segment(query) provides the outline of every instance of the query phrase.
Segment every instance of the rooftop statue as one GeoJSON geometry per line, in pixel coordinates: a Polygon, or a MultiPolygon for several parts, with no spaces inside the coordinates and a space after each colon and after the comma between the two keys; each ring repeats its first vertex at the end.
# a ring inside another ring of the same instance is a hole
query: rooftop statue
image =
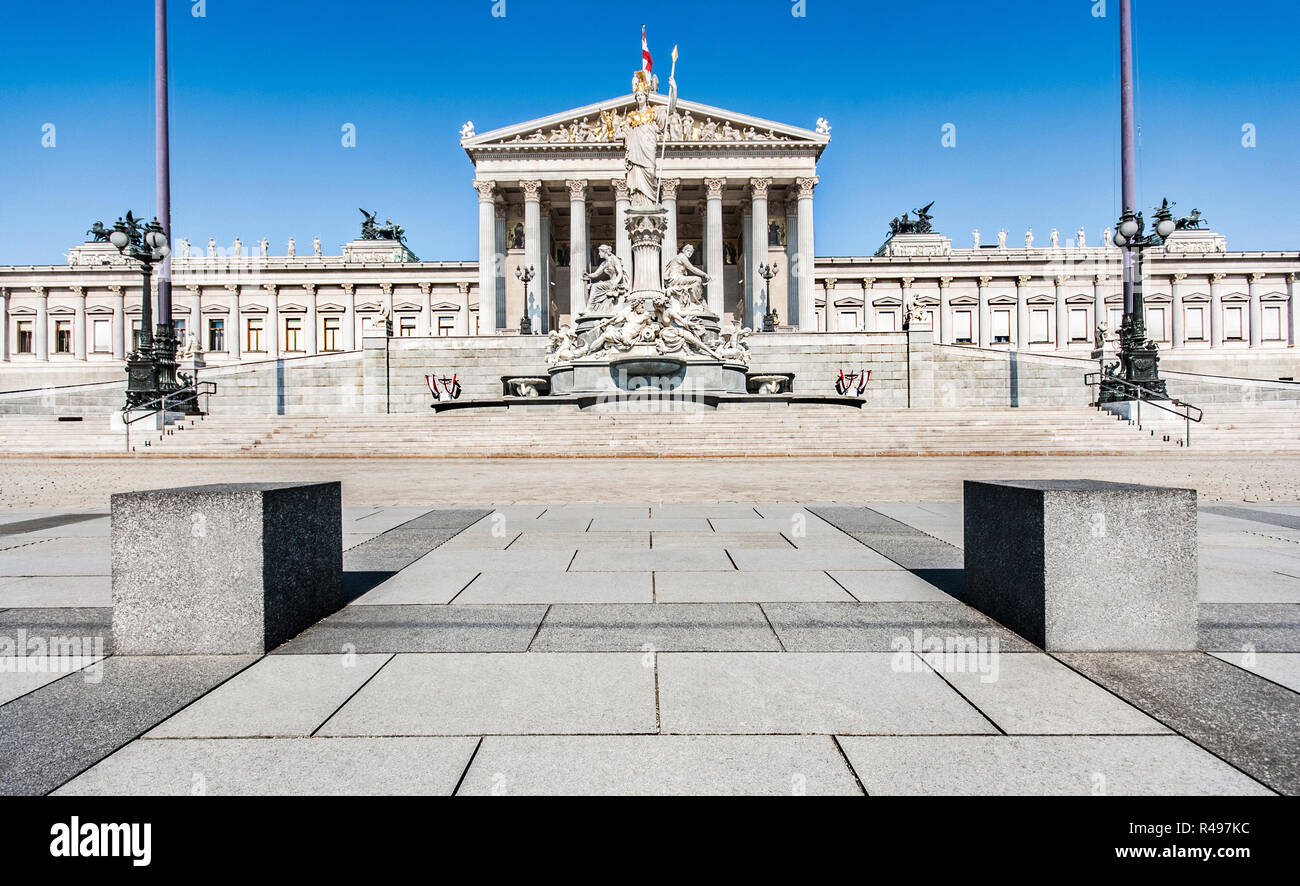
{"type": "Polygon", "coordinates": [[[111,227],[106,228],[102,221],[96,221],[86,233],[86,236],[93,238],[89,242],[108,242],[112,229],[111,227]]]}
{"type": "Polygon", "coordinates": [[[909,214],[905,212],[902,217],[891,220],[891,235],[919,233],[932,233],[932,223],[933,216],[928,212],[934,204],[933,200],[931,203],[919,209],[914,210],[917,216],[915,220],[909,218],[909,214]]]}
{"type": "Polygon", "coordinates": [[[364,218],[361,227],[361,240],[390,240],[405,244],[404,228],[387,219],[385,225],[379,226],[375,224],[376,214],[360,209],[364,218]]]}
{"type": "Polygon", "coordinates": [[[1176,230],[1204,230],[1206,223],[1199,209],[1194,208],[1189,216],[1180,217],[1176,219],[1176,230]]]}

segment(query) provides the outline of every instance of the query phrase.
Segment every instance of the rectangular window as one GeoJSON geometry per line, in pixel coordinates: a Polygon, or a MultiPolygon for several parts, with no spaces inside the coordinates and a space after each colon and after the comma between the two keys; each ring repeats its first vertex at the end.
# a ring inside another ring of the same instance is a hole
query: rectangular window
{"type": "Polygon", "coordinates": [[[1223,310],[1224,314],[1224,340],[1229,341],[1243,341],[1243,308],[1239,306],[1225,306],[1223,310]]]}
{"type": "Polygon", "coordinates": [[[970,344],[973,340],[973,313],[968,310],[959,310],[954,313],[954,342],[960,344],[970,344]]]}
{"type": "Polygon", "coordinates": [[[1191,341],[1205,341],[1205,325],[1204,321],[1205,311],[1203,307],[1197,306],[1195,307],[1187,307],[1185,312],[1186,326],[1186,340],[1191,341]]]}
{"type": "Polygon", "coordinates": [[[284,321],[284,334],[285,348],[286,352],[302,352],[302,318],[298,317],[286,317],[284,321]]]}
{"type": "Polygon", "coordinates": [[[398,327],[398,337],[414,337],[416,333],[416,318],[412,316],[403,316],[399,318],[398,327]]]}
{"type": "Polygon", "coordinates": [[[1030,318],[1031,343],[1050,343],[1049,332],[1049,311],[1045,309],[1033,309],[1030,318]]]}
{"type": "Polygon", "coordinates": [[[68,354],[72,353],[72,320],[55,320],[55,353],[64,354],[68,354]]]}
{"type": "MultiPolygon", "coordinates": [[[[897,330],[896,313],[892,311],[882,311],[877,314],[877,331],[886,332],[892,332],[897,330]]],[[[856,313],[853,314],[854,320],[849,324],[843,319],[846,314],[841,314],[840,330],[846,329],[851,330],[857,329],[856,313]]]]}
{"type": "Polygon", "coordinates": [[[176,336],[176,340],[179,344],[184,342],[185,335],[187,328],[187,321],[183,319],[173,319],[173,326],[176,336]]]}
{"type": "Polygon", "coordinates": [[[1084,308],[1070,308],[1069,313],[1069,333],[1071,342],[1087,342],[1092,340],[1088,327],[1088,310],[1084,308]]]}
{"type": "Polygon", "coordinates": [[[224,340],[225,332],[225,323],[224,319],[218,318],[210,318],[208,321],[208,350],[214,352],[222,352],[226,351],[226,345],[224,340]]]}
{"type": "Polygon", "coordinates": [[[108,319],[94,319],[92,325],[92,347],[94,353],[112,353],[112,321],[108,319]]]}
{"type": "Polygon", "coordinates": [[[439,315],[437,321],[437,332],[438,336],[451,336],[454,332],[454,317],[443,315],[439,315]]]}
{"type": "MultiPolygon", "coordinates": [[[[841,311],[839,315],[839,331],[858,331],[861,327],[861,318],[859,313],[855,311],[841,311]]],[[[891,312],[890,316],[893,316],[891,312]]]]}
{"type": "Polygon", "coordinates": [[[1113,307],[1108,309],[1108,329],[1112,332],[1117,333],[1123,321],[1123,309],[1119,307],[1113,307]]]}
{"type": "Polygon", "coordinates": [[[131,335],[132,349],[139,349],[142,329],[140,320],[131,320],[131,335]]]}
{"type": "Polygon", "coordinates": [[[34,353],[33,321],[17,321],[17,353],[22,353],[29,354],[34,353]]]}
{"type": "Polygon", "coordinates": [[[341,350],[340,344],[341,320],[339,317],[324,317],[323,339],[324,351],[337,351],[341,350]]]}
{"type": "Polygon", "coordinates": [[[1263,308],[1263,316],[1262,339],[1269,341],[1278,341],[1283,340],[1282,306],[1266,305],[1263,308]]]}
{"type": "Polygon", "coordinates": [[[991,330],[993,343],[1009,343],[1011,339],[1011,310],[997,309],[992,312],[992,321],[991,330]]]}
{"type": "Polygon", "coordinates": [[[247,331],[245,351],[255,353],[265,353],[265,345],[263,340],[264,326],[264,318],[249,318],[247,322],[247,331]]]}
{"type": "Polygon", "coordinates": [[[1156,341],[1168,341],[1165,307],[1148,307],[1146,319],[1147,325],[1147,333],[1149,338],[1156,341]]]}

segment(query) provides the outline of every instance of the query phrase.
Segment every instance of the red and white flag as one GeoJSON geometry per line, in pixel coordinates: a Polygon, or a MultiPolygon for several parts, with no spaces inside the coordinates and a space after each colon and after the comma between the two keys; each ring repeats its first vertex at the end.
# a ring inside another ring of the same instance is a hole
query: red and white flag
{"type": "Polygon", "coordinates": [[[653,63],[646,39],[645,27],[643,24],[642,31],[642,70],[648,75],[652,74],[653,68],[653,63]]]}

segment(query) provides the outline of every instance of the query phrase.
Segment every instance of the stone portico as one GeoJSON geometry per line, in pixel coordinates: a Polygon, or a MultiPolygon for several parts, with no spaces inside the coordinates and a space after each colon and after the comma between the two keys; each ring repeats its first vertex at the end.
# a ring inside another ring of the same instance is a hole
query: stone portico
{"type": "MultiPolygon", "coordinates": [[[[720,315],[759,329],[768,306],[776,308],[782,325],[814,330],[813,202],[818,160],[830,135],[681,100],[669,121],[662,163],[662,201],[669,214],[663,252],[665,263],[688,243],[696,248],[694,263],[713,277],[706,290],[710,309],[720,315]],[[778,267],[766,298],[759,265],[778,267]]],[[[523,286],[514,275],[515,268],[533,266],[538,274],[529,291],[549,293],[549,298],[530,298],[528,312],[534,330],[547,331],[567,322],[583,308],[586,290],[582,274],[597,265],[596,248],[608,243],[630,268],[631,251],[622,218],[629,207],[620,126],[635,98],[626,96],[480,134],[467,134],[461,142],[475,168],[474,184],[479,196],[479,291],[489,293],[485,317],[496,317],[492,330],[517,328],[524,311],[523,286]]],[[[651,104],[666,105],[665,95],[651,95],[651,104]]]]}

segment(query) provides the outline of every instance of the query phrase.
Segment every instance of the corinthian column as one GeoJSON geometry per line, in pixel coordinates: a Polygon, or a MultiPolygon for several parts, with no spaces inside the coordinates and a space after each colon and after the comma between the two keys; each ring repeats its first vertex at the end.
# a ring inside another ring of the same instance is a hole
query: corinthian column
{"type": "Polygon", "coordinates": [[[266,327],[264,331],[264,341],[267,357],[271,359],[279,359],[279,342],[278,338],[279,326],[278,295],[278,284],[263,284],[263,288],[267,293],[268,308],[266,318],[266,327]]]}
{"type": "Polygon", "coordinates": [[[73,341],[74,359],[82,361],[87,360],[86,323],[86,295],[85,288],[80,286],[73,286],[72,291],[74,300],[73,341]]]}
{"type": "Polygon", "coordinates": [[[480,315],[483,329],[490,333],[498,331],[497,288],[498,257],[496,243],[495,181],[475,180],[474,184],[479,196],[479,258],[478,267],[480,302],[480,315]]]}
{"type": "MultiPolygon", "coordinates": [[[[36,297],[36,315],[34,325],[35,353],[37,361],[49,361],[48,301],[48,293],[45,287],[36,286],[31,288],[36,297]]],[[[149,297],[147,291],[144,297],[149,297]]]]}
{"type": "Polygon", "coordinates": [[[797,275],[798,261],[798,205],[793,188],[788,188],[784,204],[786,241],[785,247],[786,311],[787,323],[796,328],[801,328],[801,313],[798,297],[798,279],[797,275]]]}
{"type": "Polygon", "coordinates": [[[566,184],[570,198],[570,260],[569,271],[570,293],[570,310],[571,320],[575,320],[585,309],[586,284],[582,277],[587,270],[589,252],[586,207],[587,180],[567,180],[566,184]]]}
{"type": "Polygon", "coordinates": [[[525,198],[524,215],[525,239],[525,268],[532,267],[536,272],[529,290],[529,296],[533,303],[525,305],[525,312],[529,317],[532,330],[535,334],[539,334],[544,330],[545,302],[549,294],[544,291],[545,274],[542,267],[541,204],[541,180],[525,180],[520,182],[525,198]]]}
{"type": "Polygon", "coordinates": [[[1054,278],[1055,296],[1056,330],[1056,350],[1062,350],[1068,347],[1069,340],[1068,323],[1068,306],[1066,300],[1066,292],[1065,288],[1068,278],[1064,276],[1057,276],[1054,278]]]}
{"type": "Polygon", "coordinates": [[[1210,332],[1212,348],[1223,348],[1223,312],[1220,285],[1220,281],[1227,275],[1220,273],[1210,275],[1211,302],[1210,309],[1210,332]]]}
{"type": "Polygon", "coordinates": [[[819,179],[814,176],[794,180],[798,190],[798,266],[797,270],[799,315],[799,325],[801,330],[816,332],[814,262],[813,191],[819,179]]]}
{"type": "Polygon", "coordinates": [[[678,251],[677,220],[677,192],[680,185],[680,179],[663,179],[661,183],[661,196],[662,204],[667,211],[663,250],[663,258],[665,263],[675,257],[678,251]]]}
{"type": "MultiPolygon", "coordinates": [[[[1181,283],[1187,275],[1180,273],[1170,276],[1171,292],[1171,348],[1183,348],[1185,339],[1185,331],[1184,310],[1182,298],[1181,283]]],[[[1098,315],[1098,323],[1102,322],[1100,313],[1098,315]]]]}
{"type": "Polygon", "coordinates": [[[772,182],[771,177],[750,178],[750,192],[752,203],[752,231],[750,239],[752,250],[747,275],[752,282],[753,293],[750,324],[753,329],[760,331],[763,327],[764,314],[770,309],[766,302],[769,297],[758,266],[767,263],[768,253],[768,190],[772,182]]]}
{"type": "Polygon", "coordinates": [[[628,191],[625,179],[617,178],[610,181],[615,194],[615,252],[622,262],[625,268],[631,270],[631,248],[629,234],[626,228],[626,214],[630,204],[628,191]]]}
{"type": "Polygon", "coordinates": [[[316,297],[317,289],[316,284],[308,283],[303,285],[307,306],[305,321],[305,354],[314,355],[318,353],[317,338],[317,301],[316,297]]]}
{"type": "Polygon", "coordinates": [[[953,278],[949,276],[941,276],[938,281],[940,291],[939,308],[937,314],[937,328],[935,332],[935,342],[942,344],[952,344],[952,320],[949,289],[953,278]]]}
{"type": "Polygon", "coordinates": [[[726,178],[706,178],[704,181],[706,193],[706,243],[707,249],[706,270],[710,277],[707,287],[707,298],[710,311],[720,317],[724,310],[724,276],[725,278],[722,225],[723,195],[726,184],[726,178]]]}
{"type": "Polygon", "coordinates": [[[1249,323],[1248,343],[1250,348],[1257,348],[1261,345],[1262,317],[1262,305],[1258,282],[1264,275],[1260,273],[1250,273],[1248,277],[1249,309],[1248,311],[1249,323]]]}
{"type": "Polygon", "coordinates": [[[1030,327],[1029,308],[1027,300],[1028,296],[1025,289],[1032,279],[1032,275],[1019,275],[1016,279],[1016,303],[1017,312],[1015,341],[1018,350],[1028,350],[1030,346],[1030,327]]]}
{"type": "Polygon", "coordinates": [[[991,343],[988,295],[987,289],[993,278],[989,276],[981,276],[979,280],[978,297],[978,322],[979,330],[975,340],[981,348],[989,348],[991,343]]]}

